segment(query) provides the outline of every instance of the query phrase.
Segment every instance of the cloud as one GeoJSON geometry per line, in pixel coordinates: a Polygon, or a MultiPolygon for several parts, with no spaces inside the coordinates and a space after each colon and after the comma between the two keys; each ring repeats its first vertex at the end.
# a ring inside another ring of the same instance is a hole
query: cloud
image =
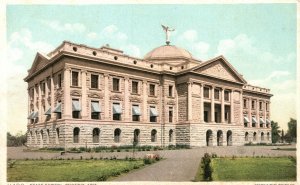
{"type": "Polygon", "coordinates": [[[124,51],[128,54],[135,57],[141,57],[141,53],[139,48],[135,45],[131,44],[129,44],[124,47],[124,51]]]}
{"type": "Polygon", "coordinates": [[[8,55],[10,55],[14,53],[15,51],[20,58],[20,56],[22,52],[21,49],[18,48],[23,47],[28,48],[31,50],[35,52],[37,51],[45,53],[47,53],[54,49],[54,48],[51,44],[41,41],[33,41],[32,36],[32,34],[30,30],[26,28],[24,28],[17,32],[13,32],[10,36],[8,43],[8,55]]]}
{"type": "Polygon", "coordinates": [[[116,39],[120,41],[126,41],[128,38],[126,34],[118,30],[120,29],[115,25],[110,25],[106,27],[101,31],[101,36],[112,39],[116,39]]]}
{"type": "Polygon", "coordinates": [[[208,53],[210,49],[210,44],[205,42],[198,39],[198,33],[196,30],[190,29],[191,30],[187,30],[180,35],[179,35],[177,39],[179,43],[181,43],[186,49],[192,53],[194,57],[205,60],[209,58],[208,53]]]}
{"type": "Polygon", "coordinates": [[[195,42],[198,38],[198,34],[196,30],[188,30],[184,32],[180,37],[180,39],[185,40],[191,42],[195,42]]]}
{"type": "Polygon", "coordinates": [[[86,28],[84,24],[80,23],[61,23],[60,21],[50,20],[43,20],[42,23],[52,29],[56,31],[62,32],[77,33],[82,33],[86,31],[86,28]]]}
{"type": "Polygon", "coordinates": [[[98,38],[98,34],[95,32],[90,32],[87,34],[87,38],[92,39],[97,39],[98,38]]]}

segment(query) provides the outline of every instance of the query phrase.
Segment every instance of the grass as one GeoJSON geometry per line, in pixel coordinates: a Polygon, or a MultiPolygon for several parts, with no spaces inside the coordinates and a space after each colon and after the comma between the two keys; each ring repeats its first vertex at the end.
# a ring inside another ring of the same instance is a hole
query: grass
{"type": "Polygon", "coordinates": [[[275,148],[277,149],[273,149],[271,150],[275,150],[288,151],[296,151],[296,148],[275,148]]]}
{"type": "MultiPolygon", "coordinates": [[[[212,175],[213,181],[296,181],[296,165],[295,161],[291,160],[291,158],[285,157],[280,157],[272,158],[267,157],[263,158],[212,158],[212,165],[213,171],[212,175]]],[[[194,181],[201,181],[203,174],[201,167],[200,166],[194,181]]]]}
{"type": "Polygon", "coordinates": [[[126,173],[133,169],[137,169],[144,165],[142,160],[134,160],[130,161],[122,160],[16,160],[12,167],[7,167],[7,181],[12,182],[18,182],[20,181],[24,182],[29,181],[52,182],[85,181],[104,181],[108,179],[121,174],[122,173],[126,173]]]}

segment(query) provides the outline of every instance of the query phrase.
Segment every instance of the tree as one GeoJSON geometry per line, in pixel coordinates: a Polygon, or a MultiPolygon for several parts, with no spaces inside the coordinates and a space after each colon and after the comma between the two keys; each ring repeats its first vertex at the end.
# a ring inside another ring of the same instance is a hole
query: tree
{"type": "Polygon", "coordinates": [[[25,145],[26,141],[27,143],[27,137],[25,132],[25,134],[19,133],[14,136],[8,132],[7,133],[7,145],[8,147],[15,146],[20,146],[25,145]]]}
{"type": "Polygon", "coordinates": [[[288,123],[288,130],[286,135],[285,136],[286,140],[289,142],[296,142],[297,140],[297,120],[292,118],[290,118],[290,121],[288,123]]]}
{"type": "Polygon", "coordinates": [[[279,127],[277,122],[271,121],[271,125],[272,139],[272,143],[274,143],[278,142],[279,138],[280,140],[280,134],[279,136],[280,131],[279,128],[281,127],[279,127]]]}

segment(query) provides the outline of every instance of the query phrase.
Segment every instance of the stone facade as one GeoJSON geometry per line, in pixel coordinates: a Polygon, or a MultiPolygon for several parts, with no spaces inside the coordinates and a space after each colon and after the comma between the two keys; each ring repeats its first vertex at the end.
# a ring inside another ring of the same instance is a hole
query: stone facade
{"type": "Polygon", "coordinates": [[[169,45],[162,46],[155,49],[143,59],[131,57],[119,50],[107,47],[94,48],[65,41],[56,49],[47,55],[38,53],[25,80],[28,84],[28,146],[33,147],[89,147],[131,145],[135,140],[140,145],[164,146],[173,145],[207,146],[242,145],[249,142],[260,143],[271,143],[270,111],[270,90],[249,85],[222,55],[207,61],[200,61],[195,59],[185,50],[169,45]]]}

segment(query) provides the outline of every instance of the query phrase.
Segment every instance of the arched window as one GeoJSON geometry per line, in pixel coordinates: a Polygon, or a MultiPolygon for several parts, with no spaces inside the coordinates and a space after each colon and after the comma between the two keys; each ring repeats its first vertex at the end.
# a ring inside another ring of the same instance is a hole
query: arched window
{"type": "Polygon", "coordinates": [[[267,141],[271,140],[270,139],[270,133],[268,131],[267,136],[267,141]]]}
{"type": "Polygon", "coordinates": [[[38,133],[39,132],[35,131],[35,144],[37,144],[37,137],[38,133]]]}
{"type": "Polygon", "coordinates": [[[245,141],[248,141],[248,135],[249,135],[247,131],[245,134],[245,141]]]}
{"type": "Polygon", "coordinates": [[[218,146],[222,146],[223,144],[223,133],[220,129],[217,133],[217,144],[218,146]]]}
{"type": "Polygon", "coordinates": [[[134,140],[135,144],[138,144],[140,139],[140,130],[139,129],[135,129],[134,132],[134,140]]]}
{"type": "Polygon", "coordinates": [[[118,143],[120,142],[121,132],[121,131],[118,127],[116,130],[115,128],[114,135],[114,140],[117,144],[118,143]]]}
{"type": "Polygon", "coordinates": [[[227,146],[232,146],[232,131],[230,130],[228,131],[227,132],[227,146]]]}
{"type": "Polygon", "coordinates": [[[253,141],[256,141],[256,132],[254,132],[253,135],[253,141]]]}
{"type": "Polygon", "coordinates": [[[154,128],[151,132],[151,142],[156,142],[157,140],[157,132],[154,128]]]}
{"type": "Polygon", "coordinates": [[[47,134],[46,143],[49,144],[50,134],[50,132],[48,128],[47,130],[47,134]]]}
{"type": "Polygon", "coordinates": [[[59,141],[59,137],[60,133],[59,132],[59,128],[56,128],[56,142],[58,145],[59,141]]]}
{"type": "Polygon", "coordinates": [[[92,132],[93,132],[93,143],[99,143],[100,129],[98,128],[94,128],[92,132]]]}
{"type": "Polygon", "coordinates": [[[261,132],[261,141],[264,141],[264,134],[265,133],[261,132]]]}
{"type": "Polygon", "coordinates": [[[173,130],[171,128],[169,131],[169,142],[173,142],[173,130]]]}
{"type": "Polygon", "coordinates": [[[207,130],[206,135],[206,140],[207,146],[212,146],[213,144],[213,135],[211,130],[207,130]]]}
{"type": "Polygon", "coordinates": [[[79,136],[80,130],[77,126],[75,129],[74,127],[73,134],[73,143],[79,143],[79,136]]]}
{"type": "Polygon", "coordinates": [[[33,144],[33,138],[32,131],[30,131],[29,135],[30,133],[30,144],[33,144]]]}

